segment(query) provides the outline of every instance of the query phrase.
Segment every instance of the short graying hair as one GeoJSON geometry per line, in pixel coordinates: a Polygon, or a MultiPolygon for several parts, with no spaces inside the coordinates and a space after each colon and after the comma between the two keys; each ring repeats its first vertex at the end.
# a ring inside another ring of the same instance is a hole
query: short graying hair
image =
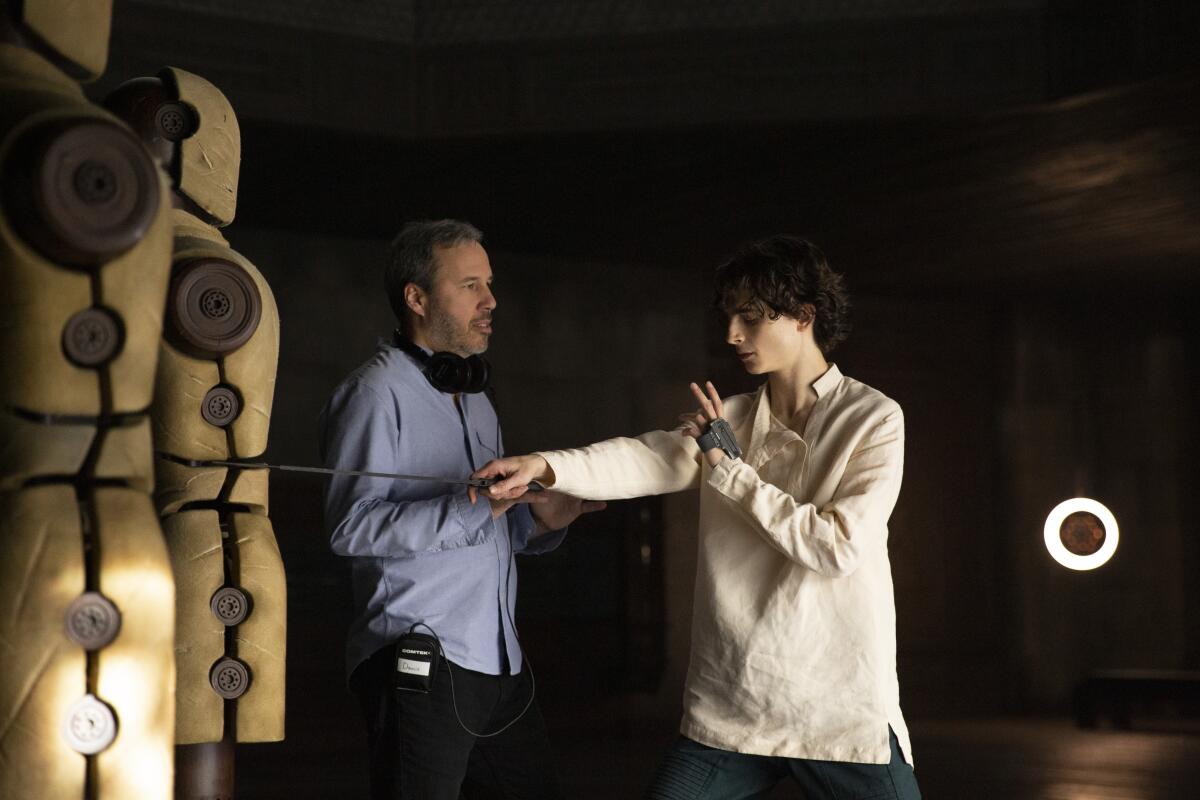
{"type": "Polygon", "coordinates": [[[448,247],[471,242],[480,243],[483,238],[482,232],[470,223],[451,219],[413,221],[406,223],[390,245],[390,256],[385,272],[385,286],[390,304],[403,332],[408,333],[408,310],[404,295],[405,287],[411,282],[426,292],[431,292],[436,275],[437,262],[434,253],[435,246],[448,247]]]}

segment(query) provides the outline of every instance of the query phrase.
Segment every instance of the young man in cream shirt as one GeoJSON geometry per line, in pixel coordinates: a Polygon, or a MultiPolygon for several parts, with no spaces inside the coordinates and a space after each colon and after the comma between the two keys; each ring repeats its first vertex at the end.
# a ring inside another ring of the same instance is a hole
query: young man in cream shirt
{"type": "Polygon", "coordinates": [[[747,245],[716,270],[716,304],[728,317],[728,341],[749,373],[768,377],[758,392],[721,399],[712,382],[690,388],[700,407],[682,416],[679,429],[604,441],[587,447],[494,460],[478,472],[478,476],[503,478],[489,490],[497,499],[519,496],[534,479],[565,493],[596,499],[618,499],[699,488],[700,520],[691,651],[680,736],[659,767],[647,795],[652,798],[709,800],[758,796],[789,776],[801,785],[807,798],[919,798],[906,726],[900,709],[895,657],[895,614],[886,528],[902,479],[904,430],[900,406],[880,392],[843,375],[826,357],[848,334],[847,299],[842,282],[815,245],[794,237],[776,236],[747,245]]]}

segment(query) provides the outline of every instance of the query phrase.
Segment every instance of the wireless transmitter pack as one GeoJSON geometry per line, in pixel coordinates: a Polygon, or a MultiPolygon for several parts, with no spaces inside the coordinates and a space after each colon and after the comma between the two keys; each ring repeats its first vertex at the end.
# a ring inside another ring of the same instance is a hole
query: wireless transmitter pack
{"type": "MultiPolygon", "coordinates": [[[[427,693],[431,691],[443,654],[439,639],[435,631],[424,622],[416,622],[396,643],[395,655],[396,663],[394,688],[398,690],[427,693]],[[415,633],[416,627],[424,627],[429,630],[429,634],[415,633]]],[[[520,720],[532,705],[536,692],[536,684],[532,668],[526,656],[531,685],[529,698],[521,712],[497,730],[489,733],[476,732],[464,724],[459,712],[455,693],[453,664],[447,660],[447,672],[450,679],[450,694],[456,718],[464,731],[478,738],[487,738],[499,735],[520,720]]]]}
{"type": "Polygon", "coordinates": [[[397,641],[395,653],[396,662],[395,677],[395,689],[425,693],[431,691],[440,661],[440,643],[434,635],[415,632],[411,630],[397,641]]]}

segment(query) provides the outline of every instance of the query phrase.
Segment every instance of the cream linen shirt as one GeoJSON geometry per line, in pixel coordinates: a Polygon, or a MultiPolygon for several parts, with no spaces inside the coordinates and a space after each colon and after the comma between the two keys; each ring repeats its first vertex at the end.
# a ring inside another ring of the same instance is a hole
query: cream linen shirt
{"type": "Polygon", "coordinates": [[[888,549],[888,522],[902,481],[904,420],[899,404],[877,391],[843,375],[833,364],[813,385],[818,397],[801,436],[771,415],[767,387],[724,401],[725,415],[745,452],[742,459],[725,458],[710,470],[694,440],[678,431],[654,431],[635,438],[615,438],[582,448],[541,453],[555,473],[555,490],[590,499],[621,499],[700,487],[699,536],[690,660],[684,694],[683,735],[706,745],[748,754],[879,764],[890,761],[888,725],[894,729],[906,759],[912,764],[909,734],[900,709],[895,653],[895,613],[888,549]]]}

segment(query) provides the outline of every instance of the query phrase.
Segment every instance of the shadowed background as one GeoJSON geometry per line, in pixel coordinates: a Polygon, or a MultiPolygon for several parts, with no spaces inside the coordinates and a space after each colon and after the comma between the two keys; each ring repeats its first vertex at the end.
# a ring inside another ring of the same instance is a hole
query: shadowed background
{"type": "MultiPolygon", "coordinates": [[[[726,395],[755,387],[731,357],[709,303],[711,270],[740,241],[781,231],[811,237],[846,276],[854,301],[854,334],[833,357],[843,371],[895,397],[907,412],[906,477],[891,527],[902,704],[913,728],[919,778],[930,798],[1179,797],[1200,791],[1192,759],[1200,750],[1187,705],[1157,705],[1139,725],[1158,734],[1116,734],[1079,756],[1067,722],[1025,723],[1066,718],[1077,683],[1099,668],[1200,669],[1200,532],[1187,504],[1200,490],[1194,463],[1200,340],[1195,308],[1200,292],[1200,9],[1192,3],[1039,0],[719,2],[589,0],[299,1],[128,0],[116,6],[109,70],[90,96],[168,63],[203,75],[224,90],[240,116],[244,151],[238,217],[226,235],[271,281],[282,316],[282,341],[270,460],[316,464],[316,417],[330,391],[393,327],[381,282],[387,242],[406,219],[457,216],[482,228],[496,275],[496,330],[490,352],[509,452],[569,446],[670,425],[691,403],[686,382],[711,378],[726,395]],[[1055,503],[1080,493],[1105,501],[1121,524],[1121,548],[1106,567],[1076,574],[1052,563],[1042,544],[1042,521],[1055,503]],[[1126,764],[1111,794],[1071,794],[1064,786],[1126,764]],[[963,766],[987,754],[999,765],[987,781],[963,766]],[[1035,774],[1024,784],[1002,776],[1013,761],[1035,774]]],[[[572,798],[635,795],[675,729],[688,646],[696,515],[694,494],[618,503],[581,522],[556,554],[521,561],[520,624],[572,798]]],[[[350,609],[346,566],[328,552],[316,478],[273,475],[271,513],[289,575],[288,740],[240,748],[239,781],[244,797],[354,796],[366,786],[362,728],[342,674],[342,643],[350,609]]]]}

